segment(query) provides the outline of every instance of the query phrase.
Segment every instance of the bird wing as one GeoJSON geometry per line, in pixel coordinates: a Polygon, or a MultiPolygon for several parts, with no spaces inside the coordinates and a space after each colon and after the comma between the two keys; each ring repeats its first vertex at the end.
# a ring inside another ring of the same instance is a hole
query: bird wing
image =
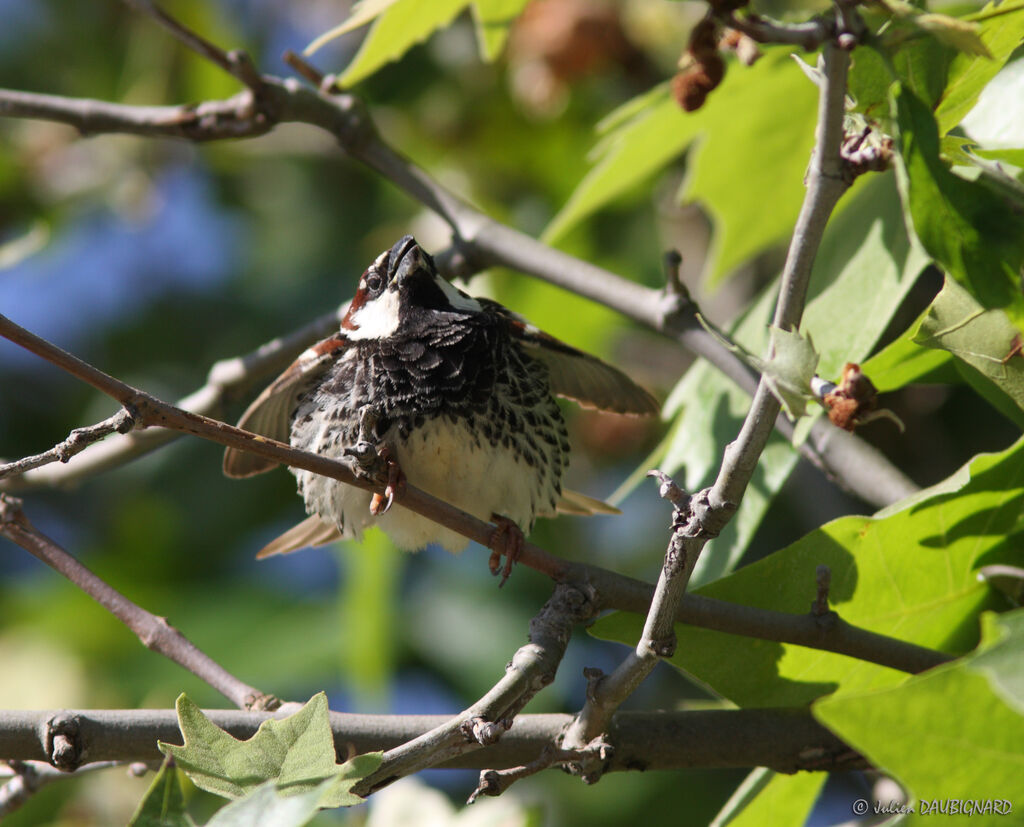
{"type": "MultiPolygon", "coordinates": [[[[335,362],[347,344],[345,339],[335,336],[323,340],[305,351],[273,382],[259,395],[243,414],[238,423],[238,427],[281,442],[288,442],[290,435],[290,419],[300,393],[305,390],[335,362]]],[[[270,470],[279,463],[239,449],[227,448],[224,455],[223,470],[227,476],[237,478],[249,477],[270,470]]]]}
{"type": "Polygon", "coordinates": [[[528,355],[546,365],[548,369],[550,386],[553,393],[572,400],[584,407],[622,414],[645,415],[658,414],[659,404],[652,395],[619,370],[593,356],[576,349],[547,334],[503,308],[511,334],[524,348],[528,355]]]}

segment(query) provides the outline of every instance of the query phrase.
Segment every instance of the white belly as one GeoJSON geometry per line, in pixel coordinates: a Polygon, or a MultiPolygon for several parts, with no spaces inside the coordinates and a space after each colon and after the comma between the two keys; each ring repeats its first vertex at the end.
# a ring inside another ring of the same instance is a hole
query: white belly
{"type": "MultiPolygon", "coordinates": [[[[529,531],[536,515],[553,515],[558,494],[557,477],[552,468],[531,466],[511,449],[476,438],[461,419],[456,423],[436,418],[413,431],[405,442],[387,439],[409,483],[485,521],[496,513],[511,519],[525,531],[529,531]]],[[[401,549],[415,550],[434,542],[453,552],[461,551],[469,543],[466,538],[396,504],[385,514],[375,518],[369,511],[371,493],[297,470],[297,475],[307,475],[304,481],[308,508],[322,515],[340,514],[344,537],[359,538],[366,526],[379,525],[401,549]]]]}

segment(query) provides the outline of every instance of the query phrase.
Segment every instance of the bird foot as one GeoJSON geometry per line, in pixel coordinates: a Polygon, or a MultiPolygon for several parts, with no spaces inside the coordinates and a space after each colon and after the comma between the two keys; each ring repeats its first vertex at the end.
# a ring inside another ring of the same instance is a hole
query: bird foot
{"type": "Polygon", "coordinates": [[[353,472],[356,476],[376,482],[384,486],[384,493],[373,493],[370,505],[370,513],[377,517],[387,512],[391,507],[396,497],[401,494],[406,485],[407,479],[387,444],[376,446],[366,441],[360,441],[355,446],[345,449],[344,454],[354,459],[353,472]]]}
{"type": "Polygon", "coordinates": [[[510,519],[493,513],[491,519],[496,524],[490,538],[489,547],[493,550],[489,560],[489,568],[492,574],[497,576],[500,571],[502,576],[498,587],[503,586],[511,574],[512,568],[522,555],[524,540],[524,534],[518,525],[510,519]],[[506,556],[504,566],[500,565],[502,555],[506,556]]]}

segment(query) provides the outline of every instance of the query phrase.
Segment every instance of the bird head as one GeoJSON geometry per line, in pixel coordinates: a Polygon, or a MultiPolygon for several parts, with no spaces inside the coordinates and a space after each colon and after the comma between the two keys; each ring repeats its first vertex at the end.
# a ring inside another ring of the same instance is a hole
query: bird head
{"type": "Polygon", "coordinates": [[[481,311],[480,303],[449,284],[438,272],[432,257],[423,250],[411,235],[405,235],[389,250],[382,253],[362,275],[357,291],[342,322],[342,328],[350,339],[377,339],[386,338],[397,333],[413,314],[472,313],[481,311]]]}

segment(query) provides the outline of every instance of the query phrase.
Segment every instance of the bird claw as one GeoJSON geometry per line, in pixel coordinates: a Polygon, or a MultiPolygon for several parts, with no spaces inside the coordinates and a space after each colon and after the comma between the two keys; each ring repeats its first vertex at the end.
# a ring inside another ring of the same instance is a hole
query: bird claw
{"type": "Polygon", "coordinates": [[[377,451],[377,459],[386,466],[386,481],[383,494],[375,492],[371,498],[370,511],[374,516],[379,516],[387,512],[391,507],[396,497],[401,494],[406,485],[406,476],[396,460],[391,456],[391,452],[386,444],[377,451]]]}
{"type": "Polygon", "coordinates": [[[499,588],[503,586],[510,576],[513,566],[522,556],[524,540],[523,532],[517,524],[508,518],[497,514],[492,514],[492,520],[495,524],[490,539],[489,545],[492,550],[488,563],[491,574],[497,576],[500,571],[502,576],[499,584],[499,588]],[[501,558],[504,553],[505,559],[504,567],[501,564],[501,558]]]}

